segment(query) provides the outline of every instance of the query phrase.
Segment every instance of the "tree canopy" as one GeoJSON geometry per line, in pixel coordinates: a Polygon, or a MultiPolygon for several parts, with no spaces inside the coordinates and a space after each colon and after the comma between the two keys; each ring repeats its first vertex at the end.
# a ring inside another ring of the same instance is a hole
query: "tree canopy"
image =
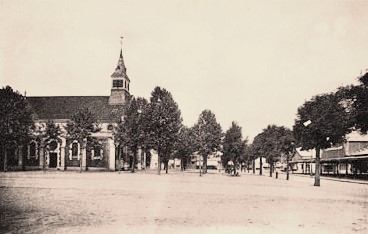
{"type": "Polygon", "coordinates": [[[176,151],[176,156],[180,158],[181,160],[181,170],[185,170],[186,168],[191,155],[195,152],[195,144],[193,128],[189,128],[185,126],[182,126],[179,132],[178,139],[177,143],[175,147],[176,151]]]}
{"type": "Polygon", "coordinates": [[[175,144],[178,138],[178,134],[181,127],[182,122],[181,113],[176,102],[174,100],[170,92],[163,88],[156,87],[151,94],[150,103],[148,104],[146,118],[149,145],[158,152],[158,173],[160,173],[161,161],[161,157],[163,157],[165,163],[168,164],[168,160],[174,149],[175,144]]]}
{"type": "Polygon", "coordinates": [[[207,160],[208,156],[216,152],[221,150],[221,146],[222,140],[223,135],[221,126],[216,120],[215,114],[209,110],[205,110],[201,112],[201,113],[197,122],[194,127],[194,131],[196,136],[196,143],[197,149],[199,153],[203,158],[204,162],[203,163],[204,169],[205,174],[207,170],[207,160]]]}
{"type": "Polygon", "coordinates": [[[320,186],[320,167],[319,163],[320,159],[320,150],[328,148],[343,142],[347,133],[351,132],[349,116],[346,110],[346,108],[341,100],[340,96],[333,93],[328,94],[324,94],[313,97],[310,101],[306,101],[302,106],[298,108],[298,112],[294,127],[293,128],[295,137],[298,144],[305,150],[312,149],[316,149],[316,163],[315,186],[320,186]]]}
{"type": "Polygon", "coordinates": [[[352,85],[344,87],[340,87],[337,94],[342,101],[341,102],[350,116],[350,125],[363,134],[368,134],[368,72],[358,78],[359,85],[352,85]]]}
{"type": "Polygon", "coordinates": [[[256,155],[260,157],[265,157],[270,164],[271,169],[269,174],[272,175],[272,170],[273,164],[276,160],[281,154],[289,154],[292,149],[291,147],[294,140],[293,134],[291,130],[283,126],[269,125],[264,129],[262,133],[258,134],[255,138],[253,144],[252,144],[256,155]]]}
{"type": "Polygon", "coordinates": [[[298,110],[297,119],[295,120],[295,124],[293,128],[295,137],[299,145],[305,150],[317,148],[322,149],[328,148],[336,144],[343,142],[345,135],[351,131],[349,121],[349,115],[337,95],[330,93],[328,94],[324,94],[313,97],[310,101],[306,101],[298,110]]]}
{"type": "Polygon", "coordinates": [[[98,123],[96,115],[91,110],[87,108],[82,108],[84,109],[79,109],[76,113],[71,116],[71,121],[68,122],[66,128],[67,134],[67,138],[77,140],[81,143],[86,139],[90,138],[92,135],[92,133],[95,133],[101,130],[98,123]]]}
{"type": "MultiPolygon", "coordinates": [[[[72,140],[77,140],[80,144],[80,152],[82,153],[84,147],[86,147],[87,143],[87,142],[92,140],[92,134],[97,132],[101,130],[97,121],[96,115],[90,110],[88,108],[84,109],[80,109],[71,117],[71,121],[67,123],[66,127],[67,135],[67,139],[72,140]]],[[[80,161],[80,169],[82,172],[83,158],[81,156],[80,161]]]]}
{"type": "Polygon", "coordinates": [[[29,140],[30,135],[34,128],[34,123],[31,109],[25,97],[18,92],[13,90],[9,85],[4,88],[0,89],[0,147],[1,153],[3,156],[4,171],[8,170],[7,169],[7,149],[10,147],[16,147],[21,144],[29,140]]]}
{"type": "Polygon", "coordinates": [[[32,111],[25,97],[18,92],[13,90],[9,85],[4,88],[0,89],[0,143],[4,148],[10,144],[20,144],[29,137],[30,133],[34,130],[34,123],[32,115],[32,111]]]}
{"type": "Polygon", "coordinates": [[[124,109],[125,109],[124,114],[125,112],[124,118],[119,122],[117,127],[114,133],[115,141],[120,145],[127,146],[132,151],[133,155],[133,159],[131,163],[132,171],[134,171],[135,162],[135,158],[139,147],[141,147],[145,144],[146,136],[147,136],[146,127],[144,120],[144,117],[146,113],[147,101],[146,99],[140,97],[136,98],[133,97],[127,104],[124,109]]]}
{"type": "Polygon", "coordinates": [[[222,157],[222,163],[225,167],[230,160],[234,163],[234,169],[236,173],[236,168],[240,160],[241,156],[245,153],[246,143],[247,142],[242,139],[242,128],[239,126],[234,122],[232,122],[232,126],[226,131],[225,136],[223,140],[223,151],[224,153],[222,157]]]}

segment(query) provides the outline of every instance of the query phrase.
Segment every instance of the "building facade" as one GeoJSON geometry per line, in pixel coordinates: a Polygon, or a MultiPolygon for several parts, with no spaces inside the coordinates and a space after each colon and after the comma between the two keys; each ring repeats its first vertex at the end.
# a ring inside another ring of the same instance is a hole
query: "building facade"
{"type": "MultiPolygon", "coordinates": [[[[338,176],[343,175],[357,177],[368,178],[368,136],[360,134],[356,131],[347,135],[344,143],[338,146],[322,150],[320,154],[320,173],[323,175],[334,175],[338,176]]],[[[315,159],[316,155],[314,150],[306,151],[297,150],[296,154],[290,164],[291,167],[295,173],[311,174],[315,174],[315,159]]]]}
{"type": "MultiPolygon", "coordinates": [[[[115,170],[120,164],[117,160],[117,151],[114,142],[113,130],[116,125],[124,116],[123,106],[130,97],[130,80],[127,75],[123,57],[121,49],[117,65],[111,77],[111,85],[110,96],[56,96],[26,97],[34,113],[36,132],[40,133],[45,131],[46,123],[51,122],[60,127],[61,133],[59,137],[53,140],[46,145],[44,140],[39,135],[35,134],[27,144],[21,146],[17,145],[7,151],[7,170],[27,170],[47,168],[54,168],[60,170],[71,170],[75,169],[90,170],[96,169],[101,170],[115,170]],[[88,142],[82,143],[69,137],[65,127],[72,117],[79,109],[87,109],[94,113],[101,129],[100,131],[92,135],[93,139],[88,142]]],[[[123,152],[127,153],[127,149],[123,152]]]]}

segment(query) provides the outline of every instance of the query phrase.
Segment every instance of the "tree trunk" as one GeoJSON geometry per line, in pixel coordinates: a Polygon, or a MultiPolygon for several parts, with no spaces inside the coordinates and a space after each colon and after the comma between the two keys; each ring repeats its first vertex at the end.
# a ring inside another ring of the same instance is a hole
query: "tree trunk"
{"type": "Polygon", "coordinates": [[[161,159],[160,152],[158,149],[158,160],[157,171],[157,175],[160,175],[161,165],[161,159]]]}
{"type": "Polygon", "coordinates": [[[44,145],[42,146],[43,148],[42,152],[43,150],[43,166],[42,164],[43,168],[43,171],[45,174],[46,170],[46,155],[45,146],[44,145]]]}
{"type": "MultiPolygon", "coordinates": [[[[120,175],[121,167],[121,148],[119,143],[118,148],[118,172],[120,175]]],[[[124,167],[124,164],[123,165],[124,167]]]]}
{"type": "Polygon", "coordinates": [[[7,170],[7,153],[6,146],[2,147],[4,148],[4,160],[3,164],[4,162],[3,169],[5,173],[7,170]]]}
{"type": "Polygon", "coordinates": [[[165,173],[168,174],[168,161],[166,158],[165,163],[165,169],[166,167],[165,173]]]}
{"type": "Polygon", "coordinates": [[[252,169],[254,175],[255,173],[255,161],[253,158],[252,163],[252,169]]]}
{"type": "Polygon", "coordinates": [[[262,175],[262,168],[263,166],[262,161],[262,157],[260,157],[260,170],[259,175],[262,175]]]}
{"type": "Polygon", "coordinates": [[[273,169],[273,162],[274,161],[270,160],[270,177],[272,177],[273,169]]]}
{"type": "Polygon", "coordinates": [[[203,174],[206,174],[207,172],[207,156],[208,155],[204,156],[203,161],[203,174]]]}
{"type": "Polygon", "coordinates": [[[286,174],[287,172],[286,176],[286,180],[289,180],[289,167],[290,153],[287,153],[287,161],[286,165],[287,163],[286,168],[286,174]]]}
{"type": "Polygon", "coordinates": [[[181,167],[181,171],[184,171],[184,160],[182,156],[181,158],[181,162],[180,160],[181,167]]]}
{"type": "Polygon", "coordinates": [[[83,157],[82,152],[83,150],[81,146],[80,148],[80,173],[82,173],[82,161],[83,157]]]}
{"type": "Polygon", "coordinates": [[[134,173],[135,171],[135,160],[137,152],[137,149],[134,148],[133,150],[132,163],[131,168],[131,172],[134,173]]]}
{"type": "Polygon", "coordinates": [[[320,149],[318,146],[316,149],[316,160],[315,165],[316,163],[315,168],[315,181],[314,186],[320,186],[320,149]]]}

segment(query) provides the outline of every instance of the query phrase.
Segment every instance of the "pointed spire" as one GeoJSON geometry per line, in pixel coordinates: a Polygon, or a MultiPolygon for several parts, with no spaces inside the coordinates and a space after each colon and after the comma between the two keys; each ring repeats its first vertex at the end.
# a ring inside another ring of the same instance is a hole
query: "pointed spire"
{"type": "Polygon", "coordinates": [[[121,45],[121,49],[120,54],[120,58],[124,58],[122,56],[122,42],[123,38],[122,36],[120,41],[121,45]]]}
{"type": "Polygon", "coordinates": [[[120,54],[117,66],[114,73],[113,73],[111,77],[115,78],[119,77],[123,77],[128,78],[126,74],[126,69],[123,58],[122,51],[122,41],[123,37],[121,37],[121,47],[120,54]]]}

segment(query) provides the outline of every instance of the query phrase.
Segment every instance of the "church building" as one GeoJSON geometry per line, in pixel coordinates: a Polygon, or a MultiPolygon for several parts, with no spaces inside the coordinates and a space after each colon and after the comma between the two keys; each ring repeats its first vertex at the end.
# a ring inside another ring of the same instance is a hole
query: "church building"
{"type": "Polygon", "coordinates": [[[30,141],[28,145],[14,149],[9,156],[8,166],[9,170],[22,168],[26,170],[46,168],[54,168],[60,170],[68,170],[79,169],[81,163],[82,170],[116,170],[118,164],[117,157],[117,151],[114,143],[113,134],[114,127],[124,116],[123,106],[130,96],[129,90],[130,84],[130,80],[127,75],[127,70],[124,63],[123,55],[121,50],[117,65],[111,77],[111,91],[110,96],[42,96],[26,97],[34,112],[34,120],[39,131],[44,131],[47,121],[51,121],[60,126],[62,133],[59,140],[52,141],[48,146],[44,148],[42,140],[35,137],[30,141]],[[93,143],[90,142],[90,147],[84,147],[81,151],[80,142],[67,136],[66,125],[71,118],[78,110],[87,108],[96,115],[101,131],[92,135],[94,139],[93,143]]]}

